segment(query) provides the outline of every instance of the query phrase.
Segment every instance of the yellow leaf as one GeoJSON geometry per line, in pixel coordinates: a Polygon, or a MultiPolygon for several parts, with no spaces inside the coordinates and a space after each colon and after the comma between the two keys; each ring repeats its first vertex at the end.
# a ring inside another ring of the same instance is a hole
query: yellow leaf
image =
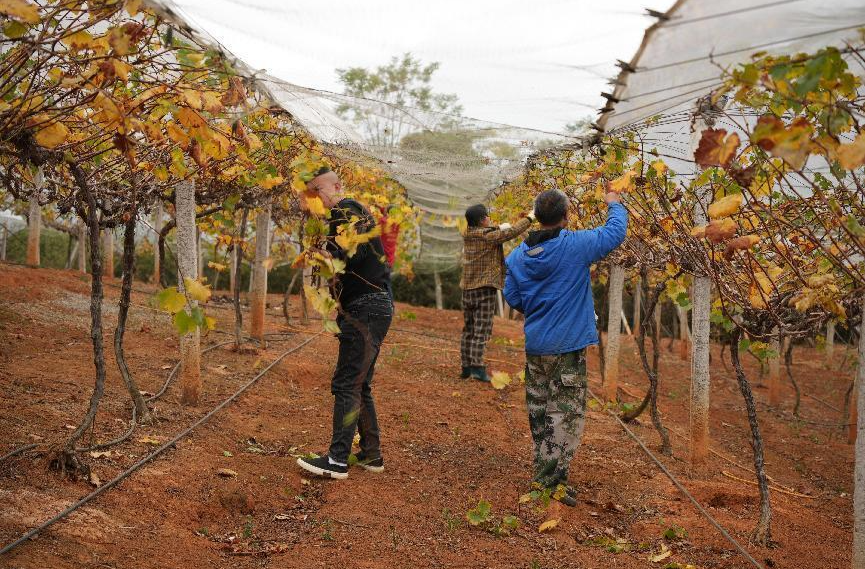
{"type": "Polygon", "coordinates": [[[124,7],[130,16],[135,16],[140,10],[141,5],[143,0],[127,0],[124,7]]]}
{"type": "Polygon", "coordinates": [[[209,91],[201,93],[201,104],[203,109],[210,112],[220,112],[224,107],[220,100],[220,94],[215,92],[209,91]]]}
{"type": "Polygon", "coordinates": [[[788,127],[780,118],[771,115],[760,116],[751,138],[760,147],[774,156],[781,158],[795,170],[800,170],[805,164],[812,148],[810,137],[813,133],[814,129],[805,117],[796,118],[788,127]]]}
{"type": "Polygon", "coordinates": [[[651,163],[651,167],[656,173],[659,177],[664,175],[668,169],[667,165],[661,160],[658,160],[651,163]]]}
{"type": "Polygon", "coordinates": [[[711,204],[708,208],[708,214],[711,219],[717,219],[727,217],[737,212],[740,208],[743,202],[743,194],[731,194],[720,199],[711,204]]]}
{"type": "Polygon", "coordinates": [[[180,146],[180,147],[185,149],[189,144],[190,140],[189,136],[180,126],[173,122],[169,122],[166,126],[166,131],[169,138],[180,146]]]}
{"type": "Polygon", "coordinates": [[[651,555],[648,560],[654,563],[658,563],[666,559],[672,555],[672,552],[666,545],[662,543],[660,553],[653,555],[651,555]]]}
{"type": "Polygon", "coordinates": [[[31,24],[38,24],[41,20],[37,6],[25,0],[0,0],[0,14],[5,14],[15,19],[31,24]]]}
{"type": "Polygon", "coordinates": [[[110,61],[113,66],[115,74],[119,77],[124,81],[128,81],[128,74],[133,68],[131,65],[119,60],[115,59],[111,59],[110,61]]]}
{"type": "Polygon", "coordinates": [[[263,179],[259,180],[258,186],[265,190],[270,189],[283,183],[284,181],[283,176],[272,176],[269,174],[263,179]]]}
{"type": "Polygon", "coordinates": [[[620,193],[629,191],[634,188],[634,184],[633,180],[637,173],[631,170],[614,180],[609,182],[609,191],[620,193]]]}
{"type": "Polygon", "coordinates": [[[187,303],[186,298],[183,294],[178,291],[176,287],[171,287],[161,290],[155,297],[158,308],[169,313],[174,314],[184,309],[187,303]]]}
{"type": "Polygon", "coordinates": [[[92,35],[84,29],[79,31],[62,37],[60,41],[69,48],[73,52],[88,48],[92,45],[93,39],[92,35]]]}
{"type": "Polygon", "coordinates": [[[56,121],[42,127],[35,135],[35,139],[38,144],[46,148],[52,149],[60,145],[69,137],[70,133],[69,129],[62,122],[56,121]]]}
{"type": "Polygon", "coordinates": [[[203,127],[207,125],[206,121],[194,110],[187,107],[181,107],[177,113],[177,119],[184,127],[203,127]]]}
{"type": "Polygon", "coordinates": [[[130,53],[131,49],[130,41],[131,39],[122,27],[114,27],[108,35],[108,43],[117,55],[126,55],[130,53]]]}
{"type": "Polygon", "coordinates": [[[858,134],[852,143],[848,144],[843,144],[839,146],[836,153],[840,164],[845,169],[852,170],[862,165],[865,161],[865,131],[858,134]]]}
{"type": "Polygon", "coordinates": [[[301,195],[302,208],[317,216],[323,217],[327,215],[327,211],[323,204],[322,199],[313,194],[305,193],[301,195]]]}
{"type": "Polygon", "coordinates": [[[556,518],[558,519],[553,519],[545,521],[539,526],[538,530],[540,533],[550,531],[559,525],[560,519],[556,518]]]}
{"type": "Polygon", "coordinates": [[[498,390],[504,389],[511,381],[511,376],[506,372],[501,371],[493,372],[491,379],[491,383],[494,388],[498,390]]]}
{"type": "Polygon", "coordinates": [[[738,227],[735,221],[728,217],[720,220],[712,220],[706,228],[705,231],[705,236],[711,243],[719,243],[733,237],[738,229],[738,227]]]}
{"type": "Polygon", "coordinates": [[[212,268],[220,272],[225,270],[226,269],[226,265],[212,261],[208,261],[208,267],[212,268]]]}
{"type": "Polygon", "coordinates": [[[262,263],[262,265],[266,271],[270,271],[274,264],[274,259],[271,257],[267,257],[262,263]]]}
{"type": "Polygon", "coordinates": [[[194,280],[187,277],[184,278],[184,286],[188,295],[191,299],[203,302],[208,301],[211,295],[211,291],[208,285],[205,285],[198,280],[194,280]]]}

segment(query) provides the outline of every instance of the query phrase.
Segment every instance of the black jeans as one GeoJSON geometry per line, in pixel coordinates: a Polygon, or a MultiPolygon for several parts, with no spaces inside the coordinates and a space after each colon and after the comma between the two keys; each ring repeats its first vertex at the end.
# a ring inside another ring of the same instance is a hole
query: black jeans
{"type": "Polygon", "coordinates": [[[345,307],[337,318],[339,347],[338,359],[332,382],[331,391],[334,397],[333,432],[329,455],[336,462],[347,463],[355,432],[360,432],[360,447],[367,457],[376,458],[381,454],[379,428],[371,388],[375,364],[383,341],[390,326],[393,315],[393,305],[387,292],[364,295],[345,307]]]}

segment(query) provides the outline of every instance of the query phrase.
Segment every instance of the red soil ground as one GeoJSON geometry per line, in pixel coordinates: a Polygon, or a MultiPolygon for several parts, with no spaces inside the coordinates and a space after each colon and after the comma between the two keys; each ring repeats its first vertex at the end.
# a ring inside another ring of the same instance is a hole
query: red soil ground
{"type": "MultiPolygon", "coordinates": [[[[517,502],[528,486],[530,444],[522,389],[517,380],[502,391],[458,379],[460,313],[400,305],[380,358],[375,383],[387,470],[377,475],[353,468],[347,481],[325,481],[304,476],[294,463],[296,454],[326,449],[330,433],[329,377],[336,359],[336,340],[323,334],[275,367],[237,401],[152,463],[36,538],[0,558],[0,566],[14,568],[286,567],[461,567],[578,568],[694,566],[701,568],[737,568],[749,565],[680,494],[604,411],[590,410],[584,442],[571,468],[571,482],[580,489],[578,507],[539,511],[517,502]],[[513,513],[521,526],[506,537],[468,525],[464,514],[482,499],[490,501],[495,519],[513,513]],[[553,532],[537,532],[544,519],[561,519],[553,532]],[[665,546],[673,553],[661,562],[648,560],[665,546]],[[681,539],[665,539],[668,528],[683,528],[681,539]],[[221,476],[219,469],[231,469],[237,476],[221,476]]],[[[792,391],[785,386],[785,404],[777,411],[765,406],[766,388],[755,388],[767,450],[767,470],[776,482],[808,497],[772,491],[774,549],[749,546],[747,537],[758,516],[758,497],[751,473],[713,454],[705,472],[690,472],[686,438],[673,434],[674,457],[662,460],[709,511],[767,568],[849,567],[852,523],[852,450],[840,430],[792,421],[792,391]]],[[[89,335],[89,283],[84,275],[0,264],[0,454],[26,443],[62,440],[84,415],[94,376],[89,335]]],[[[203,358],[204,400],[197,409],[179,406],[176,385],[153,407],[156,420],[104,457],[84,456],[100,480],[108,480],[212,408],[280,354],[309,335],[300,333],[246,354],[220,347],[203,358]]],[[[70,481],[49,470],[44,446],[0,463],[0,540],[5,544],[93,489],[87,481],[70,481]]],[[[142,389],[156,392],[175,360],[178,342],[166,316],[148,308],[152,288],[135,284],[146,292],[136,293],[126,343],[129,364],[142,389]]],[[[802,417],[821,422],[839,422],[843,396],[852,375],[841,352],[829,367],[819,351],[797,347],[794,374],[807,396],[802,402],[802,417]]],[[[713,346],[711,434],[714,450],[745,467],[751,466],[749,430],[734,376],[721,365],[718,346],[713,346]]],[[[684,436],[688,430],[688,363],[667,350],[664,339],[660,407],[665,424],[684,436]]],[[[92,440],[108,440],[127,426],[130,408],[109,347],[109,379],[92,440]]],[[[497,319],[488,355],[491,369],[517,373],[524,363],[520,347],[521,323],[497,319]]],[[[647,386],[631,340],[624,340],[622,369],[626,391],[637,398],[647,386]]],[[[109,339],[116,319],[117,286],[106,288],[106,329],[109,339]]],[[[655,450],[660,439],[647,420],[633,428],[655,450]]],[[[268,311],[269,332],[289,331],[278,309],[268,311]]],[[[222,330],[232,329],[232,311],[213,306],[222,330]]],[[[590,351],[590,385],[599,385],[597,350],[590,351]]],[[[752,382],[760,383],[754,359],[745,358],[752,382]]],[[[212,333],[205,345],[229,338],[212,333]]]]}

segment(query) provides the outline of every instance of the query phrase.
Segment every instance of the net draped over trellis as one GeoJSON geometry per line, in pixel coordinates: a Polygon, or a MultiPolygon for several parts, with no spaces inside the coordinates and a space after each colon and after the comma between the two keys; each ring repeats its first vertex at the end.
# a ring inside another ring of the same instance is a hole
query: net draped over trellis
{"type": "MultiPolygon", "coordinates": [[[[670,167],[686,177],[694,174],[692,121],[697,102],[721,86],[723,71],[750,61],[755,53],[786,55],[815,52],[830,45],[845,51],[849,45],[861,43],[859,29],[865,27],[865,4],[859,0],[838,0],[830,3],[820,0],[732,0],[722,3],[700,0],[679,0],[645,34],[642,44],[631,61],[623,65],[612,93],[598,123],[608,133],[639,132],[640,138],[658,150],[670,167]]],[[[757,118],[726,104],[725,118],[719,118],[716,128],[742,132],[742,125],[752,125],[757,118]]],[[[828,169],[825,159],[813,156],[808,163],[808,169],[828,169]]],[[[855,74],[865,75],[861,62],[851,57],[846,56],[855,74]]]]}
{"type": "Polygon", "coordinates": [[[517,175],[530,155],[541,148],[574,141],[567,136],[473,119],[429,110],[402,106],[305,87],[255,70],[246,63],[231,55],[213,36],[191,23],[177,4],[169,0],[150,0],[148,4],[195,42],[221,51],[232,63],[237,72],[250,79],[260,93],[291,114],[301,127],[327,146],[328,151],[359,163],[380,167],[406,188],[409,197],[422,213],[420,228],[420,250],[415,252],[415,272],[444,271],[458,266],[462,243],[457,223],[468,205],[486,201],[494,190],[517,175]]]}

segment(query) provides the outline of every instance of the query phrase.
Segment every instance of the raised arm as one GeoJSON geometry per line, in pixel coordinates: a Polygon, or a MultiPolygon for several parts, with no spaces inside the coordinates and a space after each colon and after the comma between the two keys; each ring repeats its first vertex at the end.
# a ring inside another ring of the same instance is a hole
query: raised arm
{"type": "Polygon", "coordinates": [[[620,245],[624,240],[626,235],[628,216],[627,210],[618,201],[608,202],[608,212],[606,225],[590,230],[580,232],[580,245],[586,253],[589,259],[589,264],[594,263],[605,257],[620,245]]]}
{"type": "Polygon", "coordinates": [[[531,225],[532,221],[528,218],[523,218],[519,220],[512,226],[505,229],[497,229],[493,231],[486,232],[481,235],[484,240],[499,244],[515,238],[527,230],[531,225]]]}

